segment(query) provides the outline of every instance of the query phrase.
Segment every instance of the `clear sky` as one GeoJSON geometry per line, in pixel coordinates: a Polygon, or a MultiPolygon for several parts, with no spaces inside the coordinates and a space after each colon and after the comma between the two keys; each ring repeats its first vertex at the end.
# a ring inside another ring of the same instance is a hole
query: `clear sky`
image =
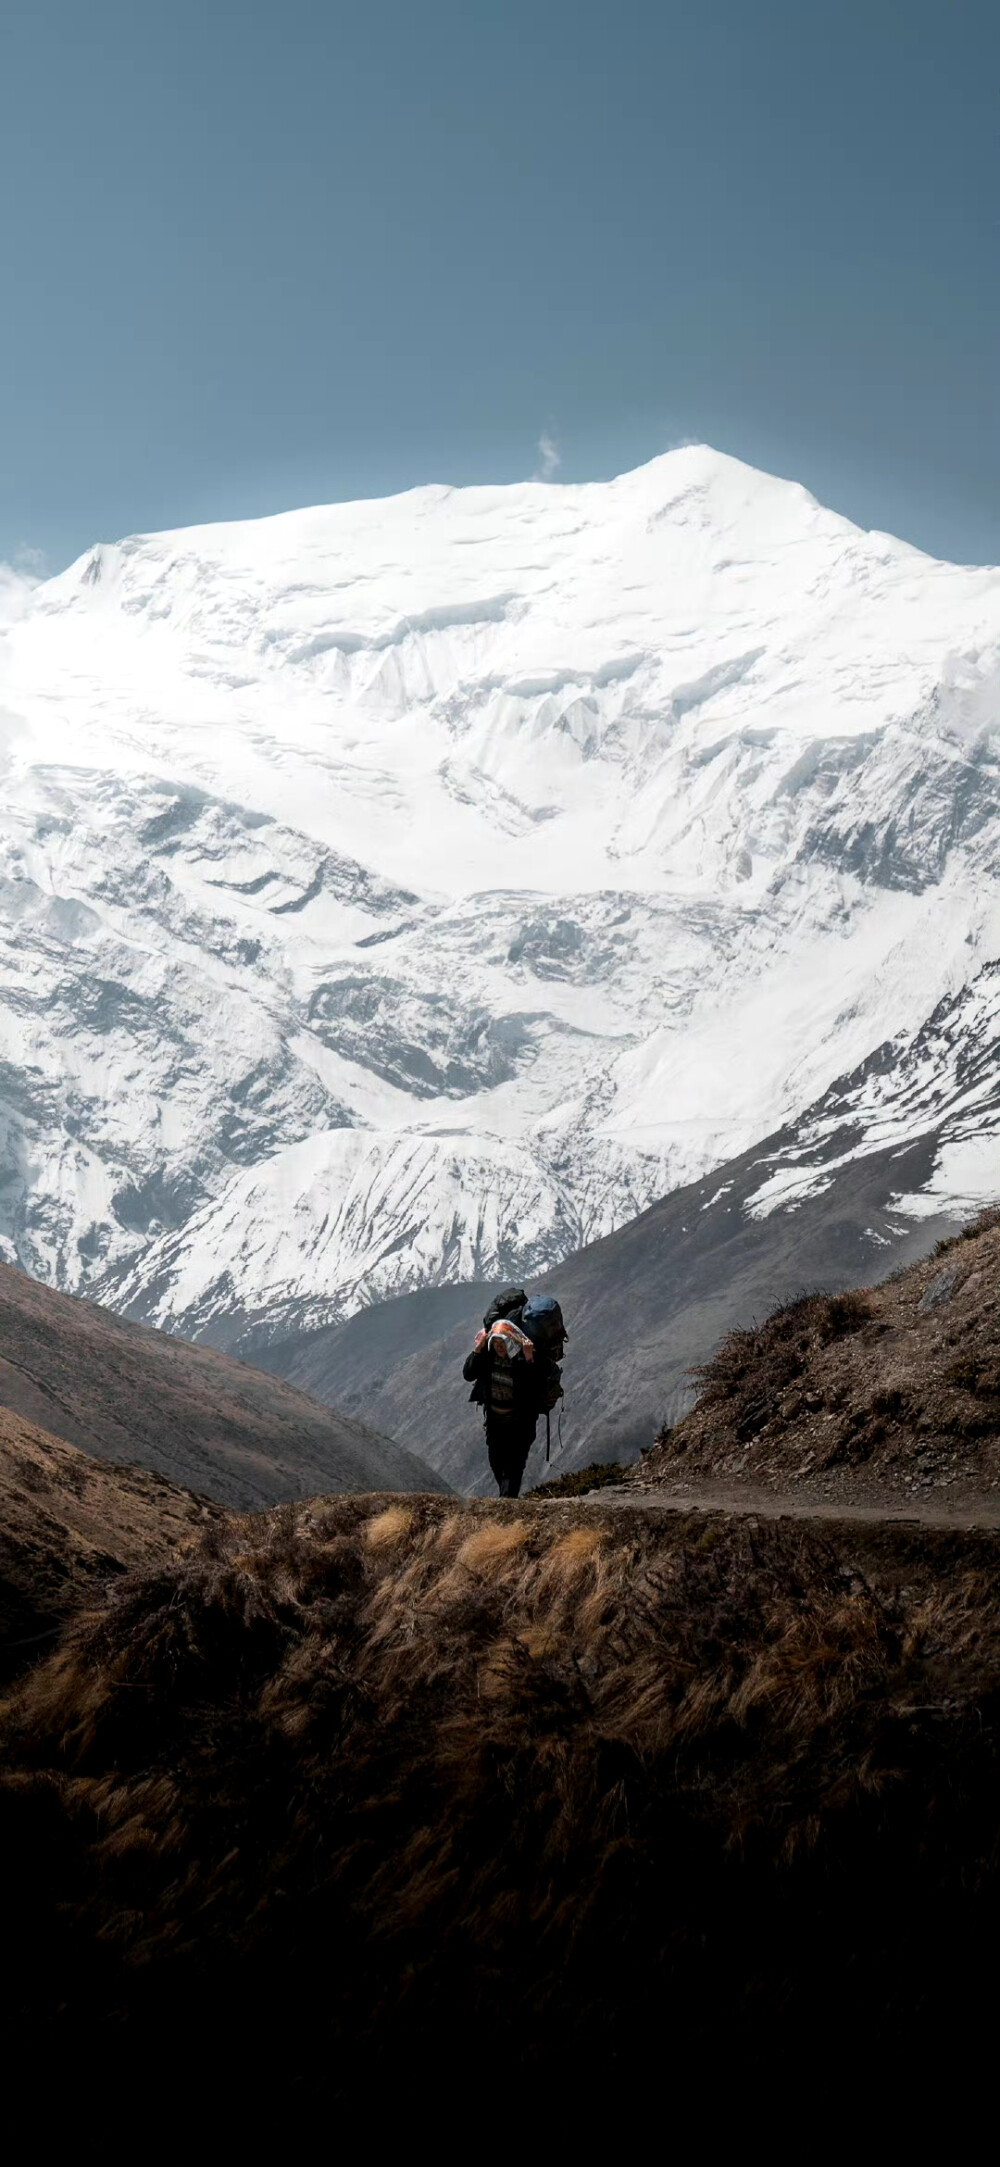
{"type": "Polygon", "coordinates": [[[565,480],[605,477],[693,437],[800,480],[841,511],[957,559],[1000,561],[1000,4],[992,0],[225,0],[7,0],[0,16],[0,431],[0,556],[40,550],[54,570],[98,538],[407,487],[419,481],[517,480],[546,465],[538,440],[551,437],[565,480]]]}

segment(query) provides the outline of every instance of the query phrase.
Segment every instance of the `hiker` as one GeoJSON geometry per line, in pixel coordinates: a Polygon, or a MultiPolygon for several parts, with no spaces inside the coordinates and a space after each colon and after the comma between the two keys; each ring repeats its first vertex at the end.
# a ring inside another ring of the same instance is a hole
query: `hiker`
{"type": "Polygon", "coordinates": [[[540,1413],[548,1417],[562,1395],[560,1366],[566,1334],[559,1302],[547,1295],[528,1297],[523,1289],[507,1288],[498,1293],[484,1315],[483,1324],[462,1373],[473,1388],[469,1399],[483,1407],[489,1463],[502,1498],[517,1498],[540,1413]]]}

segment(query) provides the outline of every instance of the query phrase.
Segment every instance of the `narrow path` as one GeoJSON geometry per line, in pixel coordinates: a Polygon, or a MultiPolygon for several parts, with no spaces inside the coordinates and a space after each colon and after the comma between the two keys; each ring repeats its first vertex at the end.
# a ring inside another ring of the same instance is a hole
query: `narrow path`
{"type": "Polygon", "coordinates": [[[680,1513],[715,1512],[772,1519],[804,1519],[826,1522],[907,1523],[945,1530],[1000,1529],[1000,1499],[957,1502],[952,1506],[914,1503],[877,1505],[839,1503],[833,1500],[804,1499],[799,1495],[742,1488],[710,1487],[644,1490],[636,1486],[610,1486],[587,1493],[573,1502],[611,1509],[634,1509],[680,1513]]]}

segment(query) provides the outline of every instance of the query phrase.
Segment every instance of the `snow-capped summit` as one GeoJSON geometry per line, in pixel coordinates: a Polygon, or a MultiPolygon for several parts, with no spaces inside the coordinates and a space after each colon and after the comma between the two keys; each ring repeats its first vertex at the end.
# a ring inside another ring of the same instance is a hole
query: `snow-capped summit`
{"type": "Polygon", "coordinates": [[[1000,951],[996,874],[1000,803],[1000,572],[944,565],[822,509],[805,491],[701,447],[687,447],[607,484],[442,489],[104,544],[0,616],[0,1080],[2,1253],[40,1276],[175,1327],[238,1343],[244,1328],[319,1323],[410,1285],[538,1268],[779,1127],[887,1040],[907,1037],[1000,951]]]}

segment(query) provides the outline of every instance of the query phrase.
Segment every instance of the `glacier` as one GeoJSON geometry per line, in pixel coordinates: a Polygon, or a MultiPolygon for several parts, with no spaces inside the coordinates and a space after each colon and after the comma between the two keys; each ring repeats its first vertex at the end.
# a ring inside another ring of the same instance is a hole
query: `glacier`
{"type": "MultiPolygon", "coordinates": [[[[54,580],[0,589],[0,1255],[46,1281],[176,1331],[231,1347],[322,1325],[417,1286],[537,1272],[790,1123],[888,1042],[911,1048],[940,1004],[958,999],[1000,955],[1000,571],[944,564],[824,509],[803,489],[703,447],[684,447],[608,483],[445,488],[101,544],[54,580]]],[[[934,1205],[996,1193],[995,1110],[987,1093],[937,1171],[934,1205]]],[[[901,1052],[897,1128],[904,1134],[914,1079],[901,1052]]]]}

